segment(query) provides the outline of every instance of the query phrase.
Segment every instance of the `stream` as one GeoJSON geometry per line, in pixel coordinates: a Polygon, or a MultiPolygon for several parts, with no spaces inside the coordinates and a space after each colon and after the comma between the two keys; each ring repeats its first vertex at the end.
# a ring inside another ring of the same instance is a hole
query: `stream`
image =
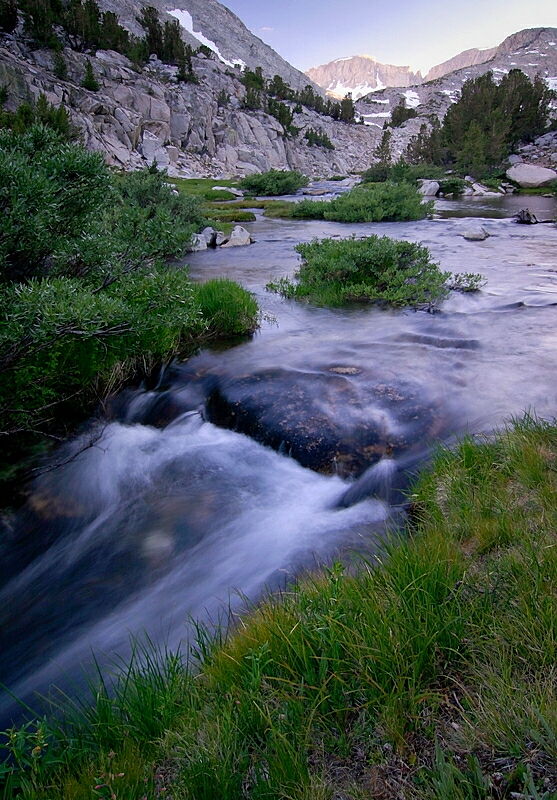
{"type": "Polygon", "coordinates": [[[95,419],[55,453],[51,466],[33,484],[28,501],[9,529],[0,533],[0,680],[10,691],[0,695],[0,722],[3,727],[21,714],[12,694],[32,704],[35,692],[46,693],[52,683],[77,692],[95,658],[106,667],[130,653],[130,638],[148,636],[153,642],[175,648],[192,633],[195,620],[219,626],[266,591],[284,587],[298,572],[356,552],[374,553],[403,516],[401,488],[439,441],[450,443],[464,433],[486,432],[527,410],[552,419],[557,385],[557,225],[517,225],[509,217],[527,205],[540,219],[557,216],[557,199],[509,196],[436,202],[436,219],[405,223],[347,224],[266,219],[258,213],[256,222],[247,225],[257,242],[251,246],[194,253],[187,258],[192,278],[200,281],[222,276],[237,280],[256,295],[263,313],[261,329],[253,338],[226,349],[206,349],[185,363],[168,366],[155,388],[128,390],[112,402],[104,419],[95,419]],[[484,274],[488,283],[479,294],[451,294],[437,313],[359,307],[327,310],[283,299],[264,290],[267,282],[293,273],[299,263],[294,245],[314,238],[361,236],[373,233],[424,243],[444,270],[484,274]],[[468,242],[459,234],[479,220],[491,236],[483,242],[468,242]]]}

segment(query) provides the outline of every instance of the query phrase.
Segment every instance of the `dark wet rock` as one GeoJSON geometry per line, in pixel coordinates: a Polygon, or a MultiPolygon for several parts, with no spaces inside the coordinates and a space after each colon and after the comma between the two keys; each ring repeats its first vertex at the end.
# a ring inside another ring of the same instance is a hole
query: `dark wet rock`
{"type": "Polygon", "coordinates": [[[443,414],[435,401],[424,399],[423,388],[406,380],[385,379],[383,375],[351,365],[333,365],[325,371],[305,372],[281,369],[269,369],[236,378],[218,379],[208,398],[206,409],[207,418],[213,423],[248,435],[261,443],[292,456],[302,465],[320,472],[358,476],[388,452],[395,456],[441,434],[444,427],[443,414]]]}
{"type": "Polygon", "coordinates": [[[516,223],[521,224],[528,224],[528,225],[544,223],[550,223],[554,220],[539,220],[533,212],[526,208],[527,209],[521,209],[513,218],[516,223]]]}

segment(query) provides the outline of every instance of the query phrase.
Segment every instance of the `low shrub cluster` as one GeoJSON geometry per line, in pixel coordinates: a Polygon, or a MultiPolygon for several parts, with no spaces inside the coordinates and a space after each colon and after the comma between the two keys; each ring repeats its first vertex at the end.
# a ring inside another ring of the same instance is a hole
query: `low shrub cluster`
{"type": "MultiPolygon", "coordinates": [[[[0,108],[0,129],[10,129],[19,135],[25,132],[33,125],[40,124],[52,129],[65,139],[70,139],[75,135],[67,110],[62,106],[56,107],[48,102],[45,95],[41,94],[35,103],[29,102],[21,103],[15,112],[8,111],[4,108],[0,108]]],[[[0,89],[0,107],[8,100],[8,91],[0,89]]]]}
{"type": "Polygon", "coordinates": [[[452,451],[442,451],[412,493],[414,512],[410,536],[390,542],[377,557],[346,573],[338,564],[273,597],[248,616],[223,643],[200,632],[196,662],[188,666],[178,654],[142,652],[143,669],[136,662],[121,674],[112,697],[103,684],[93,692],[93,705],[69,706],[62,722],[38,720],[4,734],[11,759],[3,766],[6,789],[31,800],[78,800],[92,796],[128,798],[170,793],[175,800],[261,800],[329,800],[333,797],[399,797],[403,800],[487,800],[516,797],[553,800],[557,787],[555,724],[557,720],[557,595],[557,492],[554,479],[557,454],[557,427],[525,419],[495,438],[464,441],[452,451]]]}
{"type": "Polygon", "coordinates": [[[395,164],[381,163],[374,165],[363,173],[362,177],[363,183],[389,181],[397,183],[406,182],[414,185],[418,179],[443,180],[447,178],[446,171],[443,167],[433,164],[422,163],[418,164],[411,164],[400,158],[395,164]]]}
{"type": "Polygon", "coordinates": [[[304,133],[304,137],[310,146],[315,145],[330,150],[334,150],[335,147],[326,133],[309,127],[304,133]]]}
{"type": "Polygon", "coordinates": [[[275,196],[294,194],[301,188],[308,185],[308,178],[300,173],[295,171],[277,170],[272,170],[259,174],[254,174],[243,178],[240,184],[241,188],[256,195],[275,196]]]}
{"type": "Polygon", "coordinates": [[[340,222],[360,222],[405,221],[423,219],[433,211],[433,202],[424,202],[422,197],[413,186],[406,183],[390,183],[360,185],[328,202],[321,201],[305,200],[299,203],[292,203],[288,216],[297,219],[322,219],[340,222]]]}
{"type": "Polygon", "coordinates": [[[338,305],[348,302],[367,302],[384,303],[397,306],[433,304],[447,294],[446,284],[451,274],[442,272],[437,264],[431,261],[429,250],[422,245],[392,239],[388,237],[371,236],[361,239],[326,239],[298,245],[296,249],[303,259],[302,267],[296,274],[296,283],[284,278],[277,284],[269,284],[267,288],[277,291],[287,297],[302,298],[325,305],[338,305]]]}

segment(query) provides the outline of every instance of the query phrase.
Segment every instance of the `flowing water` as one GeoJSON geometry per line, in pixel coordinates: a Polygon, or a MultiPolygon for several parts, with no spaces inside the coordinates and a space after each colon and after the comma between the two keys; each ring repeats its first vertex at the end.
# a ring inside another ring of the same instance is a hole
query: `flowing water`
{"type": "MultiPolygon", "coordinates": [[[[35,481],[28,503],[2,538],[0,600],[0,681],[26,700],[54,682],[66,686],[91,664],[93,651],[102,664],[128,652],[130,635],[146,635],[174,647],[189,633],[192,619],[218,622],[267,590],[283,585],[295,572],[354,550],[371,553],[401,517],[396,477],[416,468],[438,438],[448,441],[465,431],[484,432],[527,409],[553,418],[557,383],[557,226],[517,226],[509,217],[526,204],[541,219],[556,215],[555,199],[509,197],[437,202],[437,218],[431,221],[358,225],[270,220],[260,217],[250,227],[257,241],[250,247],[196,253],[188,258],[192,277],[199,281],[222,275],[236,279],[256,294],[265,315],[260,332],[251,340],[223,350],[208,350],[162,374],[158,387],[125,392],[112,406],[110,418],[94,421],[55,455],[51,468],[35,481]],[[425,243],[445,270],[482,273],[489,282],[477,295],[452,294],[438,313],[382,310],[370,307],[330,310],[286,300],[265,291],[266,282],[294,272],[298,262],[294,245],[317,237],[363,235],[374,233],[425,243]],[[469,217],[479,217],[491,236],[483,242],[467,242],[459,234],[472,223],[469,217]],[[323,475],[310,468],[317,458],[323,475]],[[249,405],[251,418],[237,413],[249,405]]],[[[9,694],[0,698],[0,714],[4,723],[18,713],[9,694]]]]}

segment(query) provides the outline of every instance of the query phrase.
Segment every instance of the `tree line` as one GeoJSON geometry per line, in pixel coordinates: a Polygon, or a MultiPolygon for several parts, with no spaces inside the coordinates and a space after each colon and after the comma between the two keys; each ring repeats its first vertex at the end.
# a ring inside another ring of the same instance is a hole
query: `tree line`
{"type": "Polygon", "coordinates": [[[423,122],[417,135],[411,138],[406,151],[406,160],[412,164],[425,163],[454,167],[463,173],[469,172],[476,176],[486,175],[499,166],[519,142],[530,142],[547,130],[550,118],[551,104],[556,95],[539,75],[532,80],[519,69],[512,69],[498,84],[494,79],[492,71],[464,82],[459,100],[448,109],[442,123],[436,117],[432,117],[429,125],[423,122]]]}

